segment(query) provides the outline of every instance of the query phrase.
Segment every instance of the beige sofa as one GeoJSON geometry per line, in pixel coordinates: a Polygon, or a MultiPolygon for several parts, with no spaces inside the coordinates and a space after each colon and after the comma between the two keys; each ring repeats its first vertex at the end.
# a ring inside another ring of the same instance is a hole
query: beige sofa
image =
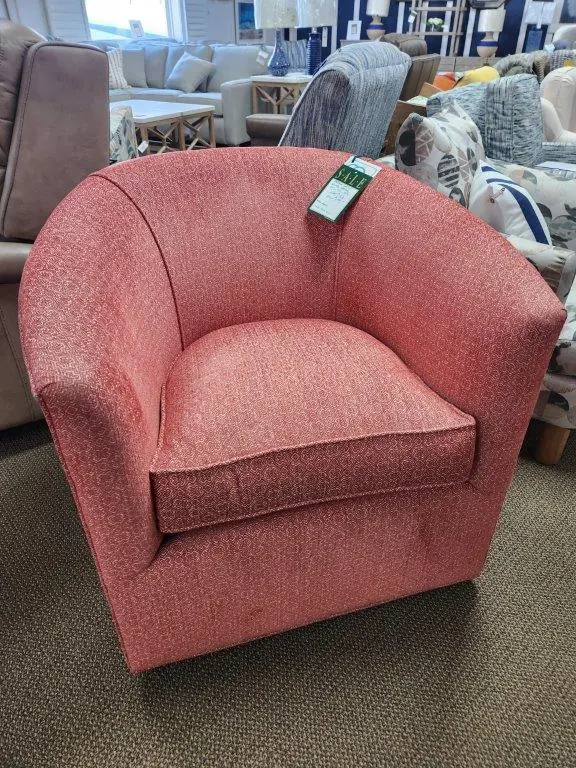
{"type": "MultiPolygon", "coordinates": [[[[112,102],[129,99],[144,99],[191,104],[209,105],[214,107],[214,121],[217,144],[237,146],[250,140],[246,130],[246,118],[251,112],[251,75],[267,74],[266,57],[262,55],[262,46],[244,46],[200,43],[186,44],[149,42],[145,44],[130,43],[122,47],[124,72],[129,88],[110,90],[110,98],[112,102]],[[193,93],[167,88],[166,83],[174,67],[184,52],[213,63],[216,69],[204,84],[193,93]]],[[[106,50],[118,44],[105,42],[97,44],[106,50]]]]}

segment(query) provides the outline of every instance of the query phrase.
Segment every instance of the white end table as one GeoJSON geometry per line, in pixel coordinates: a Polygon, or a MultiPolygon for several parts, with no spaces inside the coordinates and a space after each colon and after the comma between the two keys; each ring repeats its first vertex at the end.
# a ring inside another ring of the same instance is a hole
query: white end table
{"type": "Polygon", "coordinates": [[[313,76],[302,73],[294,73],[282,77],[267,75],[257,75],[251,77],[252,87],[252,113],[259,113],[258,104],[259,99],[271,105],[273,114],[279,114],[282,108],[295,104],[313,76]]]}
{"type": "Polygon", "coordinates": [[[150,138],[160,142],[158,153],[169,151],[192,149],[199,147],[212,148],[216,147],[213,120],[214,107],[205,105],[183,104],[139,99],[113,102],[110,108],[130,107],[132,111],[136,128],[141,142],[149,142],[145,154],[151,154],[150,138]],[[205,140],[199,133],[200,129],[205,123],[208,127],[209,141],[205,140]],[[192,141],[186,145],[186,128],[192,133],[192,141]]]}

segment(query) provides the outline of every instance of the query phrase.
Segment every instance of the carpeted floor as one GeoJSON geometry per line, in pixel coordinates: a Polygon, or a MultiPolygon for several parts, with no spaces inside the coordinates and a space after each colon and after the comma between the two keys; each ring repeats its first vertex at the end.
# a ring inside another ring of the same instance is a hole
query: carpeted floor
{"type": "Polygon", "coordinates": [[[550,470],[522,457],[498,530],[486,571],[477,584],[465,584],[400,601],[136,677],[127,672],[67,486],[44,425],[34,425],[0,435],[0,505],[2,525],[0,548],[0,763],[3,768],[272,768],[278,767],[425,768],[575,768],[576,757],[576,442],[572,439],[561,465],[550,470]]]}

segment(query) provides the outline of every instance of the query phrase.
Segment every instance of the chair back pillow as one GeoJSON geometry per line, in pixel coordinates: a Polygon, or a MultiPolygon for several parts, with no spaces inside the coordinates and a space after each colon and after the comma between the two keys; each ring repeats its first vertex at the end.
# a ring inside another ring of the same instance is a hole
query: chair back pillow
{"type": "Polygon", "coordinates": [[[124,75],[123,68],[122,51],[119,49],[114,49],[107,52],[109,67],[109,89],[119,89],[128,87],[128,83],[124,75]]]}
{"type": "Polygon", "coordinates": [[[396,168],[417,179],[446,196],[467,207],[473,178],[479,164],[485,157],[481,136],[478,128],[465,111],[456,103],[449,103],[446,108],[431,118],[412,113],[399,129],[396,140],[396,168]]]}
{"type": "Polygon", "coordinates": [[[469,210],[502,234],[515,236],[550,245],[552,241],[548,227],[536,203],[525,189],[509,177],[496,171],[488,162],[482,162],[474,177],[470,195],[469,210]]]}

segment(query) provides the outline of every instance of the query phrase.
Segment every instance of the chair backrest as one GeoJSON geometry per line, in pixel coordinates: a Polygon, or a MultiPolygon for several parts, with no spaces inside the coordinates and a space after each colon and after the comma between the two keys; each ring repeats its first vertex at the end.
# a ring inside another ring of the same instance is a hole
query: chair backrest
{"type": "Polygon", "coordinates": [[[297,104],[280,142],[280,146],[312,147],[345,151],[364,156],[377,157],[383,147],[389,123],[412,60],[392,44],[371,42],[350,44],[330,55],[308,86],[297,104]]]}
{"type": "Polygon", "coordinates": [[[550,72],[544,79],[541,85],[541,97],[552,103],[556,110],[560,123],[565,130],[572,131],[576,131],[576,67],[561,67],[550,72]]]}
{"type": "Polygon", "coordinates": [[[406,101],[420,94],[421,89],[425,82],[432,84],[437,74],[441,58],[439,54],[435,53],[411,57],[411,65],[400,95],[400,101],[406,101]]]}
{"type": "Polygon", "coordinates": [[[88,46],[43,41],[41,37],[27,27],[7,21],[0,21],[0,235],[7,239],[33,240],[52,211],[68,192],[90,173],[107,165],[109,150],[108,62],[105,53],[88,46]]]}
{"type": "Polygon", "coordinates": [[[430,98],[427,104],[427,110],[429,117],[435,115],[451,102],[455,102],[465,109],[479,128],[484,145],[486,156],[493,159],[516,163],[530,167],[539,162],[544,136],[539,84],[535,75],[519,74],[482,83],[470,85],[437,94],[430,98]]]}

